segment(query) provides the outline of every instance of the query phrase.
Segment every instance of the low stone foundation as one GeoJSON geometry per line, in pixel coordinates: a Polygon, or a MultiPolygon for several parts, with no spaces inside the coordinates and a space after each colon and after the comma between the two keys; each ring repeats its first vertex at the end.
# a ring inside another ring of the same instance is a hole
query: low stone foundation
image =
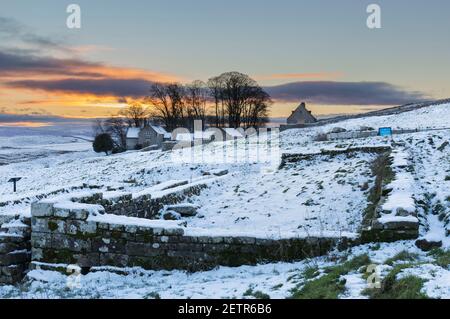
{"type": "Polygon", "coordinates": [[[75,264],[87,268],[95,266],[140,267],[147,269],[183,269],[191,271],[210,269],[219,265],[230,266],[251,265],[261,262],[299,260],[308,257],[323,255],[339,245],[345,247],[349,244],[348,240],[335,238],[300,238],[277,240],[252,238],[248,237],[198,236],[186,234],[187,229],[179,226],[179,222],[157,220],[153,221],[107,215],[102,215],[103,208],[87,204],[63,205],[44,203],[35,203],[32,207],[32,260],[35,262],[61,264],[75,264]],[[114,219],[119,220],[114,224],[114,219]]]}
{"type": "Polygon", "coordinates": [[[147,195],[143,195],[133,198],[132,193],[123,193],[113,197],[105,198],[94,203],[100,204],[105,208],[105,212],[111,214],[150,219],[155,219],[159,218],[159,213],[165,205],[170,205],[180,203],[189,197],[196,195],[199,195],[202,189],[206,188],[206,184],[199,184],[195,185],[180,185],[177,190],[168,189],[164,194],[163,190],[158,197],[147,195]]]}
{"type": "Polygon", "coordinates": [[[391,147],[385,146],[370,146],[368,147],[356,147],[341,149],[326,150],[322,150],[321,152],[309,154],[293,153],[283,153],[281,159],[280,168],[284,167],[289,163],[295,163],[301,161],[308,161],[318,157],[319,156],[327,156],[332,157],[342,155],[350,155],[356,153],[371,153],[380,154],[392,151],[391,147]]]}
{"type": "Polygon", "coordinates": [[[202,189],[206,188],[208,184],[200,182],[188,184],[188,181],[178,181],[160,189],[154,190],[154,187],[135,194],[128,192],[119,191],[101,192],[90,192],[71,195],[67,194],[53,198],[46,199],[41,202],[46,203],[54,203],[64,201],[72,201],[86,204],[101,205],[107,214],[121,215],[149,219],[158,219],[160,212],[165,205],[169,205],[181,203],[188,198],[195,195],[199,195],[202,189]]]}
{"type": "Polygon", "coordinates": [[[377,241],[386,242],[391,242],[399,240],[406,240],[417,239],[419,235],[419,221],[417,217],[417,212],[409,212],[400,208],[393,212],[383,210],[383,205],[392,191],[389,185],[395,178],[395,173],[407,172],[407,168],[402,166],[400,167],[392,167],[393,157],[391,152],[380,155],[373,165],[372,170],[376,178],[375,186],[370,192],[369,204],[364,214],[363,223],[361,229],[361,238],[362,242],[373,242],[377,241]],[[386,220],[386,214],[394,216],[386,220]]]}

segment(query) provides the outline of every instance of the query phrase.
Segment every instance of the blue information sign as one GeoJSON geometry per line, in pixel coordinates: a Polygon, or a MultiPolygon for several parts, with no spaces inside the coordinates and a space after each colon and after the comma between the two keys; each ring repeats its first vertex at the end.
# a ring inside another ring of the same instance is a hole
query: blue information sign
{"type": "Polygon", "coordinates": [[[379,128],[378,133],[379,136],[392,136],[392,128],[390,127],[381,127],[383,128],[379,128]]]}

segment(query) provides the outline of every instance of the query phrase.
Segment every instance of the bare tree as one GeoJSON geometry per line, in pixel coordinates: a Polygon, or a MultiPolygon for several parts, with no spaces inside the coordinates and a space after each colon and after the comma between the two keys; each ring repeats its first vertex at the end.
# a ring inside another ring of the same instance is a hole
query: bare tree
{"type": "Polygon", "coordinates": [[[112,137],[116,145],[117,146],[122,149],[126,149],[126,136],[128,127],[127,123],[124,118],[118,117],[112,117],[107,119],[106,119],[103,124],[106,133],[109,133],[112,137]]]}
{"type": "Polygon", "coordinates": [[[270,104],[272,104],[272,101],[268,93],[258,86],[253,88],[246,104],[243,109],[243,123],[245,128],[252,127],[258,127],[263,125],[267,123],[268,119],[268,109],[270,104]]]}
{"type": "Polygon", "coordinates": [[[247,75],[237,72],[228,72],[220,75],[214,81],[220,84],[220,93],[217,95],[225,107],[228,119],[228,126],[236,128],[242,126],[247,127],[263,123],[262,118],[267,116],[267,112],[268,106],[271,102],[270,97],[257,83],[247,75]]]}
{"type": "Polygon", "coordinates": [[[152,115],[163,122],[168,130],[172,130],[184,124],[186,115],[184,110],[185,96],[185,91],[182,85],[178,83],[167,84],[155,83],[150,87],[150,94],[147,98],[147,100],[154,108],[152,115]]]}
{"type": "MultiPolygon", "coordinates": [[[[149,95],[146,100],[153,108],[152,117],[164,123],[168,131],[183,126],[192,129],[195,120],[202,120],[203,125],[212,118],[216,126],[228,126],[237,128],[242,126],[246,127],[263,125],[267,121],[268,107],[272,102],[269,96],[255,81],[245,74],[234,72],[228,72],[209,79],[207,84],[198,80],[184,86],[178,83],[165,84],[156,83],[151,86],[149,95]],[[214,103],[212,107],[213,111],[211,117],[208,113],[210,100],[214,103]]],[[[127,117],[134,118],[132,115],[127,117]]]]}
{"type": "Polygon", "coordinates": [[[104,120],[97,119],[94,128],[95,136],[106,133],[110,135],[113,141],[115,148],[123,150],[127,149],[126,148],[126,138],[127,130],[129,126],[127,122],[128,121],[121,117],[111,117],[104,120]]]}
{"type": "Polygon", "coordinates": [[[209,89],[209,93],[212,98],[214,102],[214,109],[215,123],[216,127],[223,126],[224,117],[224,113],[222,96],[223,84],[220,77],[213,77],[208,80],[207,85],[209,89]],[[222,110],[220,110],[220,106],[222,106],[222,110]]]}
{"type": "Polygon", "coordinates": [[[187,116],[187,124],[192,128],[195,120],[201,120],[203,125],[205,124],[206,116],[206,112],[208,96],[208,92],[205,83],[199,80],[197,80],[185,86],[185,101],[187,116]]]}
{"type": "Polygon", "coordinates": [[[130,126],[140,127],[145,124],[150,114],[150,113],[149,109],[140,102],[135,102],[130,103],[126,108],[125,108],[119,112],[119,116],[120,115],[124,117],[128,120],[129,127],[130,126]]]}
{"type": "Polygon", "coordinates": [[[94,136],[96,136],[100,134],[105,133],[105,131],[103,127],[103,124],[101,119],[96,119],[94,123],[93,124],[93,128],[94,136]]]}

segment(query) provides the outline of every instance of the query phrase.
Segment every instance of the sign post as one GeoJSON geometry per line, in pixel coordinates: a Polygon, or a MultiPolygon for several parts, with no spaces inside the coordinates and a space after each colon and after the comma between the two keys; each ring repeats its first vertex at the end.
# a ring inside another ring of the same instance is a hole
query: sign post
{"type": "Polygon", "coordinates": [[[382,127],[378,129],[378,136],[392,136],[393,134],[392,128],[390,127],[382,127]]]}
{"type": "Polygon", "coordinates": [[[16,192],[16,184],[20,179],[21,181],[21,177],[15,177],[10,179],[9,178],[8,182],[12,182],[13,184],[13,192],[16,192]]]}

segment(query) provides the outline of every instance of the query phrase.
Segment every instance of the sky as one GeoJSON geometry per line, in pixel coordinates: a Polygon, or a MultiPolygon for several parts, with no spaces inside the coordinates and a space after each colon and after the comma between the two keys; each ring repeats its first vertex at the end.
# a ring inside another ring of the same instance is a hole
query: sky
{"type": "Polygon", "coordinates": [[[204,80],[228,71],[237,71],[251,75],[275,100],[270,113],[271,117],[286,117],[302,100],[317,115],[359,112],[424,100],[450,97],[450,40],[449,0],[394,0],[366,1],[360,0],[307,0],[225,0],[129,0],[125,2],[118,0],[0,0],[0,114],[27,116],[27,123],[30,116],[57,116],[75,118],[95,118],[114,114],[128,102],[144,98],[152,82],[189,82],[197,79],[204,80]],[[374,2],[381,7],[381,29],[369,29],[366,24],[367,16],[366,7],[374,2]],[[81,6],[81,29],[68,29],[66,8],[71,2],[81,6]]]}

